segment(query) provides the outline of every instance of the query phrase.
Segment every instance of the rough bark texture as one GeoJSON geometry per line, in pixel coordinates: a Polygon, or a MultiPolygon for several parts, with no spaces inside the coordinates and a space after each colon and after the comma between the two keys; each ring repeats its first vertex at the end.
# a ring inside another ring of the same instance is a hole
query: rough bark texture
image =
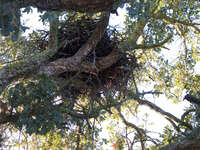
{"type": "Polygon", "coordinates": [[[72,59],[75,57],[63,58],[62,58],[57,61],[51,62],[47,65],[41,67],[40,70],[41,73],[45,73],[44,72],[50,75],[57,75],[64,72],[78,71],[89,72],[93,73],[97,73],[100,71],[110,67],[111,66],[117,62],[120,56],[120,54],[118,51],[114,50],[109,54],[110,55],[98,59],[95,64],[91,62],[85,61],[77,63],[76,65],[76,61],[81,58],[76,59],[72,59]],[[80,66],[79,64],[80,63],[80,66]]]}
{"type": "MultiPolygon", "coordinates": [[[[87,62],[84,58],[88,55],[91,50],[96,47],[97,44],[104,34],[105,31],[108,24],[109,18],[109,12],[103,12],[101,19],[97,25],[91,36],[85,44],[80,48],[76,54],[71,57],[67,58],[61,58],[52,62],[46,62],[52,55],[56,53],[57,49],[57,33],[56,33],[57,23],[55,23],[56,26],[51,26],[49,44],[49,48],[36,56],[31,57],[15,63],[5,67],[0,70],[0,88],[4,89],[9,86],[9,84],[21,78],[24,78],[36,75],[38,72],[43,73],[47,73],[50,75],[57,75],[69,71],[78,71],[82,69],[86,72],[91,72],[98,73],[98,71],[103,70],[111,66],[119,60],[120,54],[115,48],[110,54],[106,56],[101,58],[97,58],[96,63],[87,62]]],[[[114,1],[110,0],[69,0],[63,1],[53,0],[50,2],[47,0],[31,0],[33,1],[28,0],[20,1],[20,7],[31,6],[35,6],[42,9],[61,10],[68,9],[72,9],[76,6],[80,6],[75,9],[82,11],[84,10],[89,11],[95,8],[95,11],[108,9],[111,4],[114,1]],[[64,5],[67,7],[61,6],[59,5],[64,5]]],[[[79,118],[87,118],[96,117],[101,110],[111,106],[103,106],[98,108],[93,112],[89,114],[81,114],[67,109],[69,115],[79,118]]],[[[138,22],[133,32],[132,41],[136,42],[143,30],[147,20],[142,20],[138,22]]],[[[19,117],[15,114],[7,114],[2,118],[0,120],[0,124],[6,123],[12,121],[14,121],[19,117]]]]}
{"type": "Polygon", "coordinates": [[[167,149],[170,150],[189,150],[196,149],[200,149],[200,139],[197,139],[193,140],[185,140],[181,142],[177,143],[173,145],[169,148],[167,149]]]}
{"type": "Polygon", "coordinates": [[[16,80],[16,81],[20,78],[24,78],[31,75],[37,74],[39,67],[47,60],[54,55],[57,51],[57,32],[58,22],[58,18],[55,18],[50,27],[50,32],[51,34],[49,40],[49,44],[50,42],[48,49],[39,54],[35,56],[28,57],[20,61],[7,65],[0,70],[0,93],[11,83],[16,80]]]}
{"type": "MultiPolygon", "coordinates": [[[[92,35],[88,40],[78,51],[74,56],[67,58],[61,58],[50,63],[46,66],[43,66],[40,71],[40,72],[44,72],[49,74],[50,75],[57,75],[64,72],[69,71],[77,71],[81,69],[89,71],[94,71],[99,69],[96,68],[96,64],[91,65],[86,62],[82,63],[83,59],[87,56],[92,49],[96,47],[97,44],[100,40],[104,34],[105,31],[108,24],[109,18],[109,12],[108,14],[107,12],[102,14],[102,17],[100,21],[97,25],[92,35]]],[[[109,58],[114,61],[110,61],[108,62],[115,62],[116,62],[116,58],[117,57],[109,58]],[[114,58],[115,58],[115,60],[112,59],[114,58]]],[[[103,59],[102,61],[101,59],[99,63],[102,63],[103,59]]],[[[108,64],[111,65],[114,63],[110,64],[110,63],[108,64]]],[[[105,67],[104,68],[105,70],[105,67]]]]}
{"type": "Polygon", "coordinates": [[[22,8],[24,7],[31,6],[36,7],[42,10],[48,10],[59,11],[72,10],[82,12],[96,12],[108,10],[111,10],[113,3],[117,0],[19,0],[18,5],[18,7],[22,8]]]}

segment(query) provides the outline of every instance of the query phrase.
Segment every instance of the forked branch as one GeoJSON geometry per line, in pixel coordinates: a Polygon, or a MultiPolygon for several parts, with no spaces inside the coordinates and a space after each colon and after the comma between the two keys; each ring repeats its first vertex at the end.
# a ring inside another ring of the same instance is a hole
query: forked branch
{"type": "Polygon", "coordinates": [[[75,71],[80,70],[80,69],[82,64],[83,69],[84,69],[84,67],[88,69],[90,66],[88,67],[85,62],[81,64],[85,57],[87,56],[92,49],[96,47],[96,46],[103,36],[108,24],[110,12],[105,12],[103,13],[102,14],[101,19],[97,25],[91,36],[88,40],[78,51],[74,56],[67,58],[61,58],[52,62],[51,62],[47,65],[42,67],[40,71],[41,72],[45,71],[44,72],[49,74],[50,75],[57,75],[64,72],[71,71],[75,71]]]}

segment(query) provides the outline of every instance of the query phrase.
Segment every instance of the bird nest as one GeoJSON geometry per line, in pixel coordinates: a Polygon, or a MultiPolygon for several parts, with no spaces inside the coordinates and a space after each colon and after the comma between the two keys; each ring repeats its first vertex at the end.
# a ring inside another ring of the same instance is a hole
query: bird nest
{"type": "MultiPolygon", "coordinates": [[[[89,53],[85,59],[88,62],[95,64],[97,60],[105,57],[112,53],[115,49],[119,55],[119,59],[108,67],[101,70],[98,73],[81,71],[75,72],[74,71],[61,73],[57,77],[61,79],[66,79],[70,81],[64,88],[65,96],[69,95],[77,97],[82,94],[92,95],[97,94],[106,94],[109,90],[119,91],[126,86],[131,73],[137,65],[136,64],[136,57],[129,58],[126,53],[122,53],[118,50],[118,46],[121,39],[116,29],[108,26],[103,36],[94,49],[89,53]]],[[[85,16],[77,19],[70,18],[66,21],[60,23],[58,34],[58,43],[62,43],[64,41],[69,41],[64,45],[58,49],[57,53],[49,59],[49,63],[50,62],[54,61],[60,58],[66,58],[71,57],[80,49],[82,45],[86,43],[89,38],[92,34],[99,20],[100,19],[92,19],[89,17],[85,16]]],[[[39,41],[39,46],[42,50],[47,45],[47,38],[48,32],[41,32],[41,36],[39,41]]]]}

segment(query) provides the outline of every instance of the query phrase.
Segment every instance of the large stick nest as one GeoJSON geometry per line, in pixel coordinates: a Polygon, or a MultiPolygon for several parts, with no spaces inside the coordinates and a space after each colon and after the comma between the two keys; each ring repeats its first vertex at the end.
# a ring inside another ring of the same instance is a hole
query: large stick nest
{"type": "MultiPolygon", "coordinates": [[[[130,58],[124,53],[118,52],[120,55],[118,61],[112,64],[108,68],[101,70],[97,73],[91,72],[85,72],[80,70],[79,72],[65,72],[57,76],[62,79],[69,80],[69,85],[65,86],[64,90],[66,94],[64,95],[69,95],[77,97],[81,94],[85,94],[90,95],[92,92],[92,95],[102,93],[100,94],[105,94],[111,89],[118,91],[127,85],[128,80],[132,71],[133,71],[136,66],[136,61],[135,57],[130,58]]],[[[54,56],[49,59],[49,63],[50,62],[54,61],[60,58],[67,58],[73,56],[89,38],[93,32],[99,19],[91,19],[91,17],[84,16],[77,19],[71,18],[67,19],[67,21],[60,23],[58,35],[58,43],[63,43],[63,41],[66,41],[64,45],[60,48],[59,48],[57,52],[54,56]]],[[[98,43],[95,49],[92,50],[85,59],[86,62],[93,63],[95,67],[97,60],[107,56],[112,52],[118,50],[118,46],[120,42],[120,35],[115,28],[108,27],[102,38],[98,43]]],[[[46,38],[48,33],[41,32],[42,35],[40,41],[40,46],[42,50],[44,46],[46,46],[47,41],[46,38]]]]}

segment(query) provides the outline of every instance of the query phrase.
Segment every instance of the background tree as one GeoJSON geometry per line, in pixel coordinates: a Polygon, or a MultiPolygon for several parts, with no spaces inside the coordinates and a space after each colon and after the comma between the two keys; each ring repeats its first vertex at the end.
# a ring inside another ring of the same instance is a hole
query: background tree
{"type": "Polygon", "coordinates": [[[2,142],[2,144],[12,143],[16,146],[22,145],[28,149],[66,149],[102,149],[102,143],[111,142],[114,149],[148,149],[168,149],[173,150],[180,149],[199,149],[199,76],[196,72],[195,65],[199,60],[200,11],[200,2],[196,0],[176,0],[172,1],[162,0],[145,1],[123,0],[55,0],[50,2],[46,0],[0,0],[0,26],[1,36],[0,57],[1,61],[0,76],[0,90],[1,94],[0,109],[1,139],[9,142],[2,142]],[[159,138],[152,135],[147,127],[150,123],[148,117],[152,114],[146,114],[140,124],[134,124],[132,118],[139,114],[141,106],[148,107],[166,118],[171,125],[167,126],[159,138]],[[49,30],[35,31],[28,36],[23,36],[22,32],[28,28],[19,21],[23,13],[30,13],[34,6],[42,13],[41,20],[49,25],[49,30]],[[164,96],[175,103],[185,99],[191,103],[190,107],[186,109],[181,118],[179,118],[156,105],[151,99],[159,100],[164,96]],[[110,13],[117,13],[117,7],[126,8],[126,19],[123,31],[108,26],[110,13]],[[110,131],[110,140],[99,136],[101,128],[100,124],[104,121],[109,122],[110,118],[112,121],[108,127],[110,131]],[[170,44],[182,43],[180,51],[174,54],[173,58],[169,58],[169,50],[170,44]],[[18,132],[19,137],[18,141],[9,141],[8,135],[18,132]],[[124,123],[120,127],[120,122],[124,123]],[[32,137],[32,142],[28,140],[32,137]]]}

